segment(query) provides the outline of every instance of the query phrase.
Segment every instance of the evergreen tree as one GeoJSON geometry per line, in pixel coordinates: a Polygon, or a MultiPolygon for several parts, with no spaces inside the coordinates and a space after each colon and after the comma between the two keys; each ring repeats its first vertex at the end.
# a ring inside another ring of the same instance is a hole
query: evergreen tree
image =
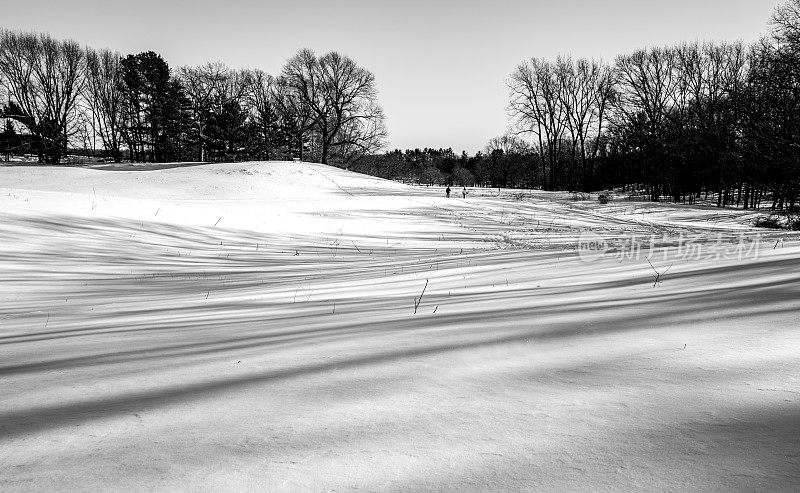
{"type": "Polygon", "coordinates": [[[169,67],[162,57],[154,52],[150,51],[134,55],[129,55],[121,60],[123,102],[125,122],[123,136],[129,146],[132,161],[144,161],[165,162],[175,159],[181,138],[181,125],[184,100],[180,84],[172,79],[169,67]]]}

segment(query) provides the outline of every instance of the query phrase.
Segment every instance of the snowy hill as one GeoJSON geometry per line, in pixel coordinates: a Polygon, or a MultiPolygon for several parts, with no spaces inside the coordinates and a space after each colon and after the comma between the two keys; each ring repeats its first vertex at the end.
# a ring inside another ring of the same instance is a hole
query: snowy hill
{"type": "Polygon", "coordinates": [[[473,190],[467,198],[445,198],[441,187],[411,187],[317,164],[270,162],[118,170],[0,166],[0,490],[148,489],[387,490],[793,490],[800,484],[800,338],[800,238],[795,234],[754,230],[750,213],[659,204],[572,202],[566,194],[473,190]]]}

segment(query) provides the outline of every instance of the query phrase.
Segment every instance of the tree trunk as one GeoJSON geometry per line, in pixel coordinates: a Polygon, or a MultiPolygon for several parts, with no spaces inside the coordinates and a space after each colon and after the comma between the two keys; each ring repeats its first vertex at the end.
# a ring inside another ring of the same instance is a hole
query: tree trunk
{"type": "Polygon", "coordinates": [[[298,147],[299,159],[302,163],[303,159],[303,135],[302,131],[298,133],[298,147]]]}
{"type": "Polygon", "coordinates": [[[327,164],[328,159],[329,147],[329,142],[325,139],[324,138],[322,144],[321,159],[321,163],[323,164],[327,164]]]}

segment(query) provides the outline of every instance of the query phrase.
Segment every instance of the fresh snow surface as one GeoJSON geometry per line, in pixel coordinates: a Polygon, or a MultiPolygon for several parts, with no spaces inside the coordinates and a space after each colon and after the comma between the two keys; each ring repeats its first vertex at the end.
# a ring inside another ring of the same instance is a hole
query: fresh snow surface
{"type": "Polygon", "coordinates": [[[800,488],[800,247],[798,234],[751,229],[752,212],[625,201],[571,201],[570,194],[473,189],[464,201],[457,187],[449,200],[440,187],[411,187],[317,164],[268,162],[169,167],[160,166],[96,169],[33,166],[0,167],[0,491],[192,490],[545,491],[579,490],[796,491],[800,488]]]}

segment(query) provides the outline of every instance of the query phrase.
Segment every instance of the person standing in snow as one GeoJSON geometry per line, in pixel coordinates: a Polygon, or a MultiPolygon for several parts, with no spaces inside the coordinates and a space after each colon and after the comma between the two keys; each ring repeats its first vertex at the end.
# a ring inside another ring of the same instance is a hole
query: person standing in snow
{"type": "Polygon", "coordinates": [[[445,191],[446,193],[446,197],[449,198],[450,196],[451,190],[449,186],[450,185],[448,185],[445,191]]]}
{"type": "Polygon", "coordinates": [[[466,187],[464,186],[462,191],[462,195],[463,199],[466,199],[467,191],[466,187]]]}

